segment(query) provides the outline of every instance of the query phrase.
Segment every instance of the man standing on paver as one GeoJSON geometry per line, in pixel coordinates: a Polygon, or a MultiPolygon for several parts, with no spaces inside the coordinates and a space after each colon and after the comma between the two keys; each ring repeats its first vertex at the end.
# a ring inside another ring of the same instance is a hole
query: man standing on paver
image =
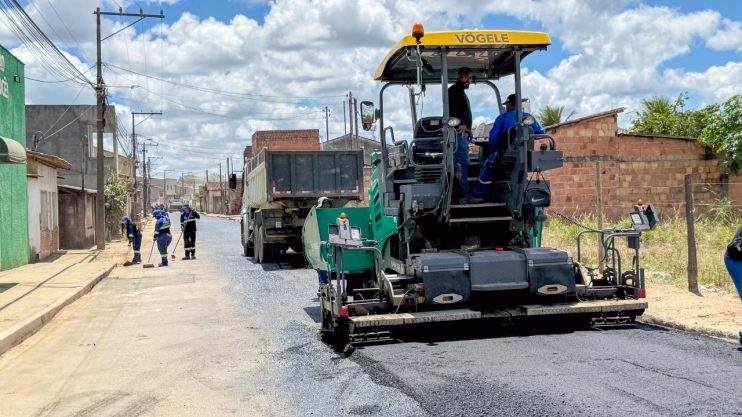
{"type": "Polygon", "coordinates": [[[157,210],[154,214],[156,220],[154,238],[157,242],[158,250],[161,256],[161,263],[157,266],[163,267],[168,265],[168,247],[172,240],[170,229],[170,222],[167,213],[157,210]]]}
{"type": "MultiPolygon", "coordinates": [[[[140,253],[142,238],[141,230],[133,223],[129,220],[128,216],[123,216],[121,220],[122,229],[125,227],[129,244],[129,246],[133,246],[134,255],[132,261],[128,264],[137,264],[141,262],[141,253],[140,253]]],[[[126,263],[125,266],[129,266],[126,263]]]]}
{"type": "Polygon", "coordinates": [[[200,215],[195,210],[190,207],[188,203],[184,203],[181,210],[180,222],[183,235],[184,242],[185,256],[181,259],[185,260],[192,259],[196,259],[195,253],[196,235],[197,228],[196,225],[196,219],[200,219],[200,215]]]}

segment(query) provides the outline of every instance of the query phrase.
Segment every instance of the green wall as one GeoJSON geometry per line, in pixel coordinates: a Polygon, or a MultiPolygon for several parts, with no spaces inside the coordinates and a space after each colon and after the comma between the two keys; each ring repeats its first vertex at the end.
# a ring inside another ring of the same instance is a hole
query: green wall
{"type": "MultiPolygon", "coordinates": [[[[27,193],[26,164],[4,164],[0,163],[0,270],[5,270],[17,267],[28,263],[29,252],[27,193]]],[[[4,71],[0,71],[0,136],[12,139],[25,146],[25,89],[24,64],[12,55],[0,45],[0,52],[4,59],[4,71]],[[7,83],[7,98],[6,94],[5,83],[7,83]]]]}

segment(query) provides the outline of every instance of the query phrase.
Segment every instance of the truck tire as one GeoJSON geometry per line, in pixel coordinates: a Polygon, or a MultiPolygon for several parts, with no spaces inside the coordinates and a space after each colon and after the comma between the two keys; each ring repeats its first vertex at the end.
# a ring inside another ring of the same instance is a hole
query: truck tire
{"type": "Polygon", "coordinates": [[[261,224],[254,233],[254,256],[255,262],[259,264],[263,262],[264,245],[263,242],[263,228],[261,224]]]}
{"type": "Polygon", "coordinates": [[[254,252],[255,254],[254,247],[249,247],[249,242],[244,242],[243,245],[243,253],[245,257],[254,257],[254,252]]]}
{"type": "Polygon", "coordinates": [[[261,259],[261,263],[271,263],[275,262],[276,258],[275,254],[277,245],[265,243],[265,229],[261,227],[261,240],[262,244],[261,259]]]}
{"type": "Polygon", "coordinates": [[[253,257],[254,255],[254,247],[250,247],[248,239],[245,235],[244,230],[244,225],[245,224],[241,223],[241,241],[243,248],[243,255],[246,257],[253,257]]]}

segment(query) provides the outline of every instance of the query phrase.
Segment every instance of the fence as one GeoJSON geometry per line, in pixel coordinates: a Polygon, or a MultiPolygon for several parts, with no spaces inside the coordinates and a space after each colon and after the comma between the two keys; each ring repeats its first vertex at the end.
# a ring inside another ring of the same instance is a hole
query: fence
{"type": "MultiPolygon", "coordinates": [[[[620,178],[621,173],[610,173],[610,178],[605,182],[605,170],[600,161],[594,161],[592,180],[586,176],[584,166],[572,199],[572,204],[566,204],[564,199],[552,205],[550,212],[572,218],[584,215],[595,219],[598,228],[603,228],[605,222],[626,221],[633,204],[640,198],[653,207],[661,223],[674,225],[672,232],[677,238],[675,245],[675,253],[667,252],[660,255],[673,258],[676,264],[679,257],[686,257],[685,269],[673,271],[675,275],[687,275],[688,291],[699,293],[699,272],[704,276],[704,280],[726,286],[729,279],[723,264],[723,245],[733,237],[735,224],[740,218],[740,210],[742,199],[742,182],[730,182],[726,176],[716,176],[715,181],[709,181],[709,175],[693,172],[680,176],[673,174],[647,185],[647,178],[620,178]],[[702,269],[699,271],[698,228],[699,222],[703,229],[700,238],[704,239],[701,256],[702,269]],[[714,222],[728,226],[714,226],[714,222]],[[714,230],[705,229],[713,226],[714,230]]],[[[552,186],[554,195],[570,190],[552,186]]],[[[651,232],[645,235],[649,241],[653,240],[651,233],[665,233],[665,228],[660,232],[651,232]]]]}

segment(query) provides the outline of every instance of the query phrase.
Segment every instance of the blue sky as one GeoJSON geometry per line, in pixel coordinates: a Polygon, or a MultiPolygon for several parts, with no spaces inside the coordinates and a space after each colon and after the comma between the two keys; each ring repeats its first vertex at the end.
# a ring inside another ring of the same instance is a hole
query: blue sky
{"type": "MultiPolygon", "coordinates": [[[[257,129],[318,128],[324,137],[324,105],[331,107],[330,138],[343,133],[342,103],[348,90],[360,99],[376,99],[379,85],[371,79],[377,64],[390,47],[417,21],[422,21],[428,31],[459,29],[506,29],[546,31],[554,42],[547,52],[532,53],[525,61],[524,91],[535,111],[546,105],[562,105],[578,117],[617,107],[627,108],[618,121],[626,127],[643,99],[656,95],[674,97],[687,90],[690,96],[689,108],[722,101],[742,90],[742,1],[638,0],[364,0],[162,0],[165,22],[150,18],[104,42],[103,60],[109,65],[103,72],[108,85],[136,86],[132,89],[113,88],[109,91],[125,130],[130,123],[132,110],[163,110],[163,117],[143,123],[141,133],[161,141],[162,169],[200,170],[214,166],[214,162],[239,153],[257,129]],[[164,83],[136,73],[165,78],[181,84],[164,83]]],[[[114,10],[122,3],[127,12],[159,12],[160,0],[24,0],[27,11],[56,44],[70,55],[70,60],[83,71],[93,64],[95,54],[93,10],[102,3],[103,10],[114,10]]],[[[94,103],[93,92],[63,82],[53,85],[28,83],[27,102],[37,104],[94,103]]],[[[54,79],[0,22],[0,42],[26,62],[27,75],[40,79],[54,79]]],[[[495,116],[492,98],[471,90],[476,123],[490,120],[495,116]]],[[[408,115],[402,111],[388,115],[400,135],[406,134],[408,115]]],[[[113,32],[131,19],[104,19],[104,34],[113,32]]],[[[435,95],[429,95],[425,113],[435,112],[435,95]]],[[[501,87],[508,93],[511,85],[501,87]]]]}

